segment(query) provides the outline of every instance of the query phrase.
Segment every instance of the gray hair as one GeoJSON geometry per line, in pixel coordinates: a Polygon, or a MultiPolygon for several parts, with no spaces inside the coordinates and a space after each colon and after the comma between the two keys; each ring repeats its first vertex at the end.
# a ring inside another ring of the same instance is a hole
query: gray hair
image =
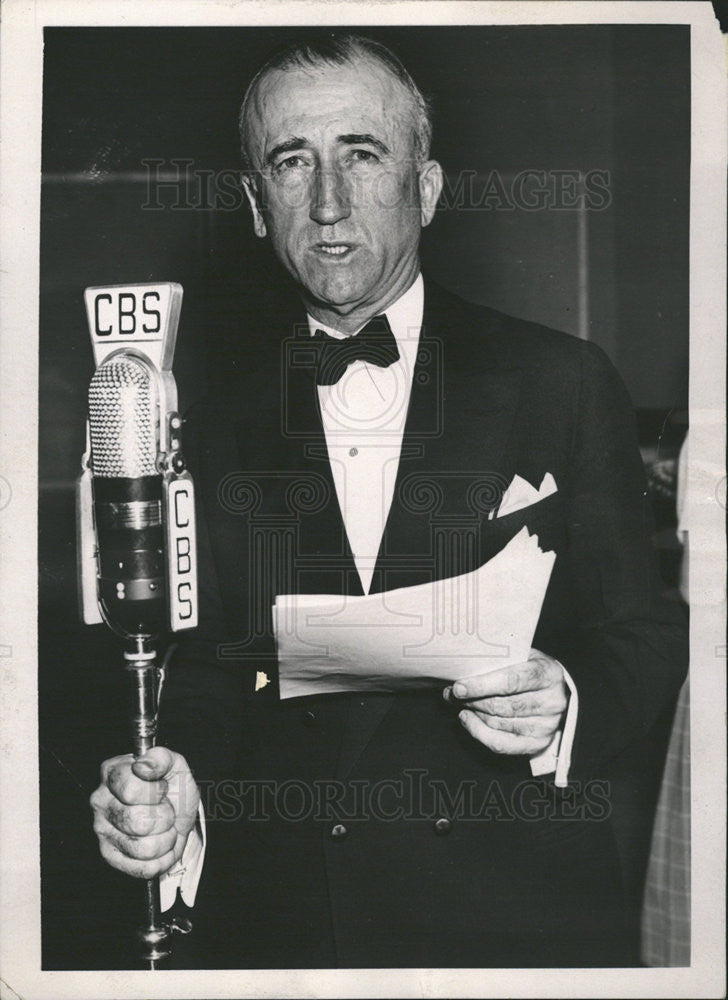
{"type": "Polygon", "coordinates": [[[269,72],[275,70],[284,70],[294,67],[309,67],[350,64],[358,57],[371,57],[395,76],[408,92],[412,102],[414,151],[416,161],[419,166],[428,159],[432,137],[432,117],[430,103],[424,96],[399,58],[386,46],[370,38],[350,33],[330,32],[315,39],[287,45],[275,50],[260,67],[248,86],[242,102],[239,119],[242,158],[246,169],[250,171],[253,167],[248,144],[250,107],[262,78],[269,72]]]}

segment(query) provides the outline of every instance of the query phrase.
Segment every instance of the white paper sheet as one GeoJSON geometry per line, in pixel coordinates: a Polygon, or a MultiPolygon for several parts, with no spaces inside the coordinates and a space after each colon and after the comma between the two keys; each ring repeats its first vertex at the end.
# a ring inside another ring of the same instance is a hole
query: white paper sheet
{"type": "Polygon", "coordinates": [[[358,691],[393,691],[430,686],[483,673],[527,659],[556,554],[540,550],[537,538],[524,527],[497,555],[474,572],[430,583],[367,596],[349,597],[338,595],[278,595],[272,613],[278,656],[281,699],[317,694],[358,691]]]}

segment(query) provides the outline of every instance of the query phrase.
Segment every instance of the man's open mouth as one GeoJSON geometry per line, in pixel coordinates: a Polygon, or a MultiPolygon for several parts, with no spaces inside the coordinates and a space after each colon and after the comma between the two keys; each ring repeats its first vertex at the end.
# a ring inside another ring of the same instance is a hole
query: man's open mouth
{"type": "Polygon", "coordinates": [[[352,244],[344,243],[319,243],[314,246],[315,251],[333,258],[342,258],[351,254],[356,248],[352,244]]]}

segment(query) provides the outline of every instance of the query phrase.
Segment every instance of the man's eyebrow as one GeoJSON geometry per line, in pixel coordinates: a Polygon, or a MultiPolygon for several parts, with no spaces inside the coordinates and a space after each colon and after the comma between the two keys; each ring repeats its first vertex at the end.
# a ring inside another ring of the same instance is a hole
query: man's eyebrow
{"type": "Polygon", "coordinates": [[[309,140],[303,137],[296,136],[292,136],[271,149],[265,158],[265,165],[270,165],[279,155],[297,150],[306,147],[310,144],[309,140]]]}
{"type": "Polygon", "coordinates": [[[338,136],[338,141],[344,144],[351,145],[366,144],[372,146],[384,155],[390,155],[391,151],[383,142],[367,132],[363,134],[347,134],[338,136]]]}

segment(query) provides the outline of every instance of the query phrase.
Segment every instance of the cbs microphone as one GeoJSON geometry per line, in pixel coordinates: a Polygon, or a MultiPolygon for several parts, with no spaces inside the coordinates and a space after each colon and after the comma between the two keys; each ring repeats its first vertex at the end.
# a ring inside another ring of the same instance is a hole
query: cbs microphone
{"type": "MultiPolygon", "coordinates": [[[[77,551],[80,613],[85,624],[105,623],[126,640],[125,665],[134,682],[133,740],[135,756],[140,756],[155,744],[158,700],[162,675],[152,643],[163,633],[180,631],[197,626],[197,588],[193,482],[185,466],[181,443],[182,421],[178,412],[176,385],[171,370],[183,292],[179,284],[163,283],[86,288],[84,296],[96,368],[89,387],[86,450],[77,487],[77,551]]],[[[170,926],[161,922],[158,879],[147,882],[147,923],[139,932],[145,958],[152,968],[169,953],[170,926]]]]}

